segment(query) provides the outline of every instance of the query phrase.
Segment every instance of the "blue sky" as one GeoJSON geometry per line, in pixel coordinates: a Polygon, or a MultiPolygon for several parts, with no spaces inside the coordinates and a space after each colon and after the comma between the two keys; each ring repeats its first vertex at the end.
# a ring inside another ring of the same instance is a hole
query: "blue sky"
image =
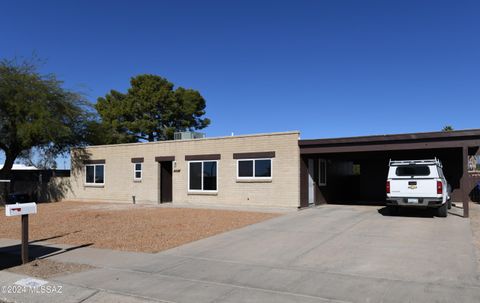
{"type": "Polygon", "coordinates": [[[207,115],[213,123],[204,131],[210,136],[293,130],[300,130],[303,138],[316,138],[440,130],[446,124],[453,125],[455,129],[480,128],[478,109],[480,93],[480,1],[342,1],[67,1],[46,1],[0,1],[0,57],[29,56],[34,52],[46,61],[42,71],[56,73],[68,88],[83,92],[92,102],[112,89],[126,91],[131,76],[143,73],[162,75],[177,85],[199,90],[207,101],[207,115]]]}

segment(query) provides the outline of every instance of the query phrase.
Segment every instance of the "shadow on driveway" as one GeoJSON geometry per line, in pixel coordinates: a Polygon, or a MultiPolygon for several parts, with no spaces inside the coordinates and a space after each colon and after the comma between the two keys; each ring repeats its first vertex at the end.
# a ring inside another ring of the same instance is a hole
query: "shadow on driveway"
{"type": "Polygon", "coordinates": [[[437,210],[430,208],[419,208],[397,207],[388,207],[386,206],[379,209],[378,212],[379,213],[384,216],[400,217],[404,217],[427,218],[431,218],[435,217],[435,211],[437,210]]]}
{"type": "MultiPolygon", "coordinates": [[[[57,255],[61,254],[77,249],[93,245],[93,243],[85,244],[64,249],[61,248],[42,245],[33,244],[29,244],[29,259],[31,260],[40,259],[57,255]]],[[[21,259],[21,244],[9,246],[4,247],[0,247],[0,270],[2,270],[20,265],[22,264],[21,259]]]]}
{"type": "MultiPolygon", "coordinates": [[[[436,217],[436,209],[432,208],[421,208],[407,207],[403,207],[391,208],[386,206],[378,209],[378,213],[384,216],[399,217],[404,217],[427,218],[432,218],[436,217]]],[[[463,215],[458,213],[453,210],[449,210],[448,215],[458,216],[459,217],[463,217],[463,215]]]]}

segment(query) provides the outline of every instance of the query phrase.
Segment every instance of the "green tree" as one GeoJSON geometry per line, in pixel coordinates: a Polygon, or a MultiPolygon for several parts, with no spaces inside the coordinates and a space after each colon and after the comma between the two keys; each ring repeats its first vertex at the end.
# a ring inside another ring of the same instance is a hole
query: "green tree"
{"type": "Polygon", "coordinates": [[[24,158],[30,158],[34,151],[44,157],[51,157],[47,160],[42,159],[44,163],[53,165],[55,157],[66,152],[73,146],[80,146],[86,142],[86,129],[87,121],[91,120],[92,114],[88,109],[88,103],[78,94],[62,88],[62,83],[52,74],[41,75],[38,70],[38,63],[34,60],[0,60],[0,148],[6,157],[3,167],[0,171],[0,178],[8,178],[15,159],[24,158]]]}
{"type": "Polygon", "coordinates": [[[95,106],[102,120],[102,125],[97,127],[105,129],[108,134],[104,143],[117,143],[137,141],[155,141],[173,139],[174,132],[206,128],[210,123],[209,118],[204,118],[206,104],[204,99],[198,91],[179,87],[174,90],[174,85],[166,79],[159,76],[146,74],[133,77],[130,82],[131,86],[126,94],[113,90],[104,97],[99,98],[95,106]]]}
{"type": "Polygon", "coordinates": [[[447,125],[443,127],[442,130],[443,131],[445,132],[454,131],[454,129],[451,125],[447,125]]]}

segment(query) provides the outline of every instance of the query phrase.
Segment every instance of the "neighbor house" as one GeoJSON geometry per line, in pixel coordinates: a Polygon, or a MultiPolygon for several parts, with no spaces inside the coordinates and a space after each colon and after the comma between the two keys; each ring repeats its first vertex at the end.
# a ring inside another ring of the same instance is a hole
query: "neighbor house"
{"type": "MultiPolygon", "coordinates": [[[[8,183],[2,182],[0,184],[0,202],[7,200],[6,195],[16,193],[26,194],[33,201],[41,202],[50,201],[56,201],[64,199],[65,195],[68,191],[68,181],[70,177],[70,170],[66,169],[42,169],[32,166],[21,164],[14,164],[10,173],[10,179],[8,183]]],[[[4,166],[0,165],[0,169],[4,166]]]]}

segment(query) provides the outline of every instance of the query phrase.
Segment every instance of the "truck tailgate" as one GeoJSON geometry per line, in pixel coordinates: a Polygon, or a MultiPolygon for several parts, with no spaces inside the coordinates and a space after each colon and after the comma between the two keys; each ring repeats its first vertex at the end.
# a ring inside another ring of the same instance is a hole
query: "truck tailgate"
{"type": "Polygon", "coordinates": [[[413,178],[415,179],[407,178],[390,179],[391,195],[393,197],[397,196],[400,197],[435,197],[437,192],[437,179],[427,178],[413,178]]]}

